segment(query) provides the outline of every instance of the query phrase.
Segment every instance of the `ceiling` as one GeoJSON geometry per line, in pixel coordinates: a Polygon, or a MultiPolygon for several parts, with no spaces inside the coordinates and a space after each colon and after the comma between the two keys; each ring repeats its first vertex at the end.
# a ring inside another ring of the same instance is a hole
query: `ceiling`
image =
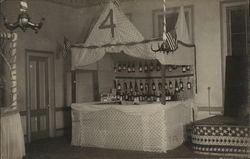
{"type": "MultiPolygon", "coordinates": [[[[55,3],[68,6],[78,8],[88,7],[98,5],[102,5],[110,1],[111,0],[45,0],[53,3],[55,3]]],[[[130,0],[116,0],[119,2],[128,1],[132,1],[130,0]]]]}

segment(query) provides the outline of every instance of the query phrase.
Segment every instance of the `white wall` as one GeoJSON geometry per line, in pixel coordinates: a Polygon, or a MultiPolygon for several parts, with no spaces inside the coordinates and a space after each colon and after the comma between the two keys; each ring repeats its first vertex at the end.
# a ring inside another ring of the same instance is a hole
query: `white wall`
{"type": "MultiPolygon", "coordinates": [[[[44,26],[37,35],[34,35],[33,31],[30,30],[25,33],[18,30],[19,37],[18,46],[18,89],[19,93],[18,102],[22,110],[26,110],[26,95],[25,76],[20,76],[25,74],[25,57],[24,55],[25,49],[30,49],[51,51],[56,54],[57,44],[62,44],[64,35],[74,42],[80,42],[86,38],[88,30],[92,21],[100,14],[100,7],[98,6],[87,8],[74,8],[66,7],[44,1],[29,1],[30,8],[29,12],[33,21],[38,22],[43,15],[46,19],[44,26]]],[[[167,8],[177,7],[181,5],[191,5],[193,9],[193,36],[194,42],[197,48],[197,66],[198,92],[195,96],[195,104],[197,107],[207,109],[208,105],[208,92],[207,88],[211,86],[211,106],[223,109],[222,84],[222,72],[221,49],[220,16],[220,0],[167,0],[167,8]]],[[[132,13],[132,22],[144,36],[147,40],[153,37],[153,19],[152,15],[153,10],[162,9],[162,0],[133,0],[135,1],[122,2],[121,9],[126,13],[132,13]]],[[[64,107],[63,98],[62,58],[55,59],[56,95],[56,107],[64,107]]],[[[8,19],[11,21],[15,21],[17,15],[18,3],[9,0],[5,10],[8,19]]],[[[209,116],[207,112],[202,111],[198,113],[197,118],[199,119],[209,116]]]]}
{"type": "MultiPolygon", "coordinates": [[[[198,92],[195,96],[195,105],[200,108],[201,107],[205,107],[205,109],[208,109],[208,87],[211,87],[211,98],[210,102],[212,107],[219,107],[223,110],[222,83],[222,72],[221,65],[222,67],[221,54],[220,19],[220,1],[218,0],[167,0],[166,4],[168,9],[169,8],[177,7],[181,5],[187,6],[191,5],[193,9],[193,34],[194,44],[196,45],[197,53],[197,68],[198,92]]],[[[153,37],[153,22],[152,12],[153,10],[162,9],[162,0],[137,0],[130,3],[128,2],[122,4],[122,8],[125,13],[132,13],[132,22],[144,36],[144,37],[148,39],[153,37]]],[[[204,118],[208,116],[208,112],[200,112],[197,116],[198,119],[204,118]]]]}

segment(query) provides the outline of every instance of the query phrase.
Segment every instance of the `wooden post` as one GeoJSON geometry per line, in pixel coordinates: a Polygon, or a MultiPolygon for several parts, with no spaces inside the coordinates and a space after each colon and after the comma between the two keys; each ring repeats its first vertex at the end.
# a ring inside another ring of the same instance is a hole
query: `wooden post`
{"type": "Polygon", "coordinates": [[[161,94],[162,92],[161,100],[161,104],[165,105],[166,103],[166,92],[165,87],[166,81],[165,77],[166,69],[166,65],[162,65],[161,78],[163,88],[162,89],[161,94]]]}
{"type": "Polygon", "coordinates": [[[74,70],[71,71],[71,75],[72,79],[71,77],[72,81],[72,103],[76,103],[76,71],[74,70]]]}

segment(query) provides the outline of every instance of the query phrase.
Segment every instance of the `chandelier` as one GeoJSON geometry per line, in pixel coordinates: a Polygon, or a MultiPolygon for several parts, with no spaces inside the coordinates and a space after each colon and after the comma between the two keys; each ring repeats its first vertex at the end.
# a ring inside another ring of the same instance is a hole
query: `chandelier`
{"type": "Polygon", "coordinates": [[[166,2],[167,1],[163,0],[163,7],[164,11],[163,16],[163,30],[162,39],[163,41],[160,45],[158,42],[158,47],[157,49],[153,49],[152,45],[151,47],[151,50],[156,53],[157,52],[167,53],[168,54],[170,52],[174,53],[173,52],[178,49],[177,37],[175,29],[174,29],[169,32],[166,31],[166,2]]]}
{"type": "Polygon", "coordinates": [[[35,32],[36,34],[40,28],[43,26],[43,21],[44,23],[45,18],[42,18],[41,21],[42,22],[36,23],[31,22],[31,19],[28,13],[27,14],[28,6],[28,5],[26,1],[24,0],[20,0],[20,13],[17,18],[17,21],[13,23],[9,23],[6,18],[7,17],[3,16],[5,26],[8,30],[13,31],[18,28],[22,28],[20,29],[24,32],[29,28],[33,29],[35,32]]]}

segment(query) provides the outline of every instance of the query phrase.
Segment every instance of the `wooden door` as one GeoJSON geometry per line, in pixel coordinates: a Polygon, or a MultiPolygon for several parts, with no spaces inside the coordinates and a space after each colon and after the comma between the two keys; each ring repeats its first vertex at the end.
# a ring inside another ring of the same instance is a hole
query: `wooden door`
{"type": "Polygon", "coordinates": [[[76,89],[76,102],[79,103],[86,102],[90,102],[97,101],[98,99],[98,84],[97,71],[91,71],[81,70],[83,71],[78,70],[76,74],[76,82],[77,80],[76,89]]]}
{"type": "Polygon", "coordinates": [[[32,56],[32,55],[27,57],[28,62],[27,63],[27,85],[28,113],[28,125],[29,129],[28,133],[29,137],[29,141],[31,141],[39,139],[48,138],[50,135],[51,137],[50,132],[52,120],[50,114],[52,106],[51,98],[53,93],[49,90],[51,90],[51,78],[50,74],[51,70],[50,60],[51,62],[50,56],[32,56]]]}

